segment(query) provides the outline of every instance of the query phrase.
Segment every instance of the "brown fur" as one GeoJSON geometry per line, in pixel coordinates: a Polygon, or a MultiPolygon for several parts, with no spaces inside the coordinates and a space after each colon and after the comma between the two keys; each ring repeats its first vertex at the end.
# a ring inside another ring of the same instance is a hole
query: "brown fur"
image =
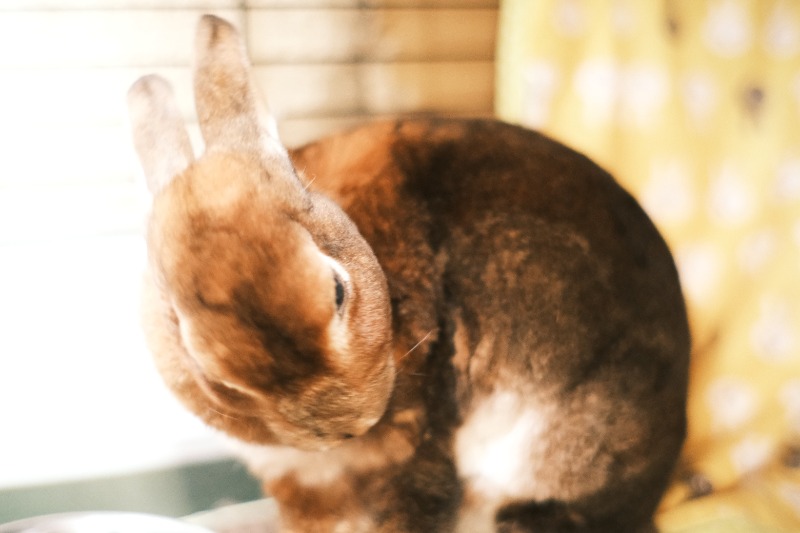
{"type": "Polygon", "coordinates": [[[161,146],[184,147],[182,130],[165,102],[169,92],[159,78],[146,78],[131,90],[134,137],[155,196],[148,234],[150,270],[145,296],[145,323],[150,345],[165,381],[188,408],[210,424],[245,442],[244,454],[279,503],[285,531],[373,531],[396,532],[465,531],[647,531],[684,437],[689,336],[677,274],[667,247],[638,205],[608,174],[581,155],[537,133],[493,121],[419,120],[375,123],[286,152],[265,124],[250,79],[245,53],[231,25],[205,16],[199,28],[195,92],[207,153],[195,163],[179,148],[168,162],[161,146]],[[518,477],[506,478],[488,467],[499,458],[518,469],[518,477]],[[337,280],[344,286],[344,306],[336,308],[337,280]]]}

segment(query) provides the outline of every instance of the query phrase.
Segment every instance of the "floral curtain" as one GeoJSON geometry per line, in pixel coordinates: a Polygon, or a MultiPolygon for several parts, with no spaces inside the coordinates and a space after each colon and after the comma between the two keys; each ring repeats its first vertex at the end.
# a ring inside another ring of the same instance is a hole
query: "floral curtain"
{"type": "Polygon", "coordinates": [[[787,0],[502,0],[497,62],[496,111],[501,118],[541,130],[590,156],[611,171],[637,197],[664,234],[676,258],[690,312],[694,341],[692,379],[689,403],[690,433],[675,484],[664,502],[660,522],[664,530],[679,530],[713,516],[720,520],[800,531],[800,238],[800,2],[787,0]]]}

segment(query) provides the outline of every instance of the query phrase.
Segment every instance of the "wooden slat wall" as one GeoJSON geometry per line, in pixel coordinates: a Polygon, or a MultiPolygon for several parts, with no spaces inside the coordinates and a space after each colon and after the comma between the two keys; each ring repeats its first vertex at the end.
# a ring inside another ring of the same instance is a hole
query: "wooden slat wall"
{"type": "Polygon", "coordinates": [[[148,200],[129,137],[124,98],[129,86],[140,75],[156,71],[172,81],[195,144],[200,145],[191,98],[190,65],[196,21],[204,11],[230,18],[244,32],[255,63],[256,76],[277,114],[285,142],[292,145],[374,116],[427,112],[463,115],[491,113],[494,41],[497,0],[0,0],[0,332],[0,404],[17,406],[3,424],[7,434],[28,437],[6,440],[0,459],[0,487],[113,474],[220,454],[219,444],[170,399],[148,361],[138,323],[138,284],[146,258],[141,233],[148,200]],[[56,454],[39,446],[54,431],[62,436],[56,454]],[[40,394],[41,389],[60,399],[55,404],[40,394]],[[44,421],[32,434],[30,420],[44,421]],[[110,421],[99,428],[97,419],[110,421]]]}
{"type": "Polygon", "coordinates": [[[496,13],[493,8],[422,8],[360,9],[356,8],[257,9],[247,14],[248,42],[258,79],[280,121],[282,134],[287,143],[294,144],[370,116],[418,112],[435,112],[453,114],[488,114],[492,107],[493,56],[496,13]]]}
{"type": "Polygon", "coordinates": [[[49,233],[51,222],[20,207],[38,202],[57,212],[67,197],[75,211],[56,231],[69,232],[121,231],[139,222],[143,199],[138,188],[137,164],[130,149],[124,103],[126,89],[139,75],[156,71],[172,81],[194,140],[200,141],[194,121],[190,72],[193,36],[199,15],[209,11],[231,20],[245,34],[259,85],[277,116],[284,143],[293,146],[373,117],[426,113],[457,115],[488,115],[492,113],[494,44],[498,0],[1,0],[0,7],[0,141],[6,149],[0,161],[0,242],[49,233]],[[98,202],[94,194],[100,194],[106,202],[98,202]]]}

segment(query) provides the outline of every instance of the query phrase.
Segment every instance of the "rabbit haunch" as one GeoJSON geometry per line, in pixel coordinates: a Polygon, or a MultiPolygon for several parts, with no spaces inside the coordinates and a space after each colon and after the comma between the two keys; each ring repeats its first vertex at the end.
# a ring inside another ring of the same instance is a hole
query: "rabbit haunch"
{"type": "Polygon", "coordinates": [[[207,152],[195,161],[166,82],[153,76],[142,79],[130,91],[133,134],[154,199],[148,230],[149,269],[144,304],[147,338],[164,381],[189,410],[238,441],[242,455],[279,504],[285,531],[473,532],[570,531],[644,532],[652,529],[652,516],[677,458],[684,435],[689,334],[677,273],[668,249],[643,211],[605,172],[584,157],[535,132],[488,120],[406,120],[371,124],[289,151],[283,149],[259,106],[243,44],[232,25],[207,15],[198,26],[195,97],[207,152]]]}

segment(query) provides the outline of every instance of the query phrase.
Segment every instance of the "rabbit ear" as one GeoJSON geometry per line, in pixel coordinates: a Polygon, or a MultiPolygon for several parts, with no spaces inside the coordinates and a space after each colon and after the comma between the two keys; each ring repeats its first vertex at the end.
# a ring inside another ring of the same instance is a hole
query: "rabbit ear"
{"type": "Polygon", "coordinates": [[[193,160],[193,154],[189,137],[177,107],[171,87],[167,81],[157,75],[149,75],[141,78],[134,83],[128,93],[128,105],[134,145],[140,159],[146,178],[148,187],[152,193],[156,193],[176,175],[184,170],[193,160]]]}
{"type": "Polygon", "coordinates": [[[260,98],[252,80],[251,69],[244,44],[237,31],[229,22],[212,15],[204,15],[198,25],[196,41],[196,61],[194,75],[194,88],[198,117],[202,134],[209,149],[217,147],[249,150],[258,148],[285,156],[286,152],[278,138],[276,125],[260,98]]]}

